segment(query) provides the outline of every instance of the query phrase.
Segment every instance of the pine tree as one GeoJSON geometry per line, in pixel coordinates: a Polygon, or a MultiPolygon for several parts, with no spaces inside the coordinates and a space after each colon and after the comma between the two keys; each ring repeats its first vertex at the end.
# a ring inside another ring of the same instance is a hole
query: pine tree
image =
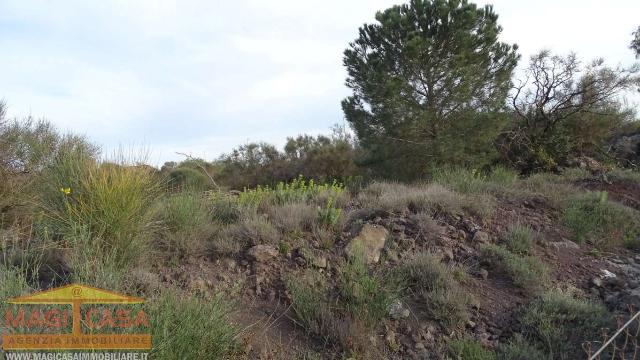
{"type": "Polygon", "coordinates": [[[344,64],[348,71],[347,85],[354,93],[341,102],[345,115],[368,154],[369,164],[381,166],[391,177],[420,177],[430,166],[445,162],[473,163],[491,151],[491,143],[502,121],[494,112],[504,108],[512,72],[519,58],[516,45],[508,45],[497,40],[502,28],[497,23],[497,15],[491,6],[480,8],[464,0],[413,0],[407,5],[395,6],[376,14],[377,23],[365,25],[359,29],[359,37],[344,51],[344,64]]]}

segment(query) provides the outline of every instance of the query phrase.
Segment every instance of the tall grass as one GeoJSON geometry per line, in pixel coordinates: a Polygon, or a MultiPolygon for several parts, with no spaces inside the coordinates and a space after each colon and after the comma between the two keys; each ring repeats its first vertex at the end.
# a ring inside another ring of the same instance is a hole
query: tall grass
{"type": "Polygon", "coordinates": [[[409,259],[395,270],[401,274],[400,278],[406,279],[408,287],[417,299],[421,309],[425,311],[431,318],[441,323],[445,328],[452,329],[460,327],[470,319],[469,307],[472,300],[471,296],[461,288],[455,278],[454,270],[441,262],[440,258],[429,253],[421,253],[409,259]]]}
{"type": "Polygon", "coordinates": [[[115,162],[99,162],[92,156],[81,149],[68,149],[59,154],[55,161],[41,173],[39,184],[40,201],[39,205],[44,218],[39,230],[52,234],[54,239],[59,240],[75,236],[81,228],[91,239],[85,245],[107,253],[115,253],[117,259],[124,264],[139,257],[147,248],[150,231],[151,210],[160,188],[159,180],[145,168],[131,165],[138,162],[122,154],[116,155],[115,162]]]}
{"type": "Polygon", "coordinates": [[[606,192],[596,192],[585,194],[569,202],[564,212],[564,223],[572,230],[578,243],[589,241],[597,246],[607,246],[623,244],[629,247],[637,247],[640,234],[640,212],[636,211],[621,204],[609,201],[606,192]]]}
{"type": "Polygon", "coordinates": [[[540,259],[534,256],[520,256],[513,253],[506,248],[495,244],[488,244],[481,247],[481,255],[484,262],[487,262],[497,270],[505,273],[512,279],[513,283],[529,293],[537,293],[544,289],[548,284],[550,280],[549,269],[540,259]]]}
{"type": "Polygon", "coordinates": [[[236,339],[240,329],[231,321],[232,305],[219,294],[207,300],[196,298],[182,298],[178,293],[166,292],[152,302],[150,312],[151,329],[154,343],[151,352],[152,358],[159,359],[228,359],[235,352],[238,345],[236,339]]]}
{"type": "Polygon", "coordinates": [[[181,257],[203,253],[206,248],[206,242],[210,239],[217,233],[219,225],[213,221],[209,200],[197,193],[183,192],[184,193],[173,194],[159,202],[156,211],[156,217],[162,225],[163,229],[157,242],[162,250],[173,256],[181,257]]]}
{"type": "Polygon", "coordinates": [[[600,339],[603,329],[612,328],[614,324],[613,318],[602,304],[574,298],[568,294],[560,292],[553,292],[542,295],[525,308],[520,317],[520,321],[523,327],[523,332],[529,340],[538,345],[548,354],[548,358],[559,359],[574,358],[568,354],[583,354],[581,343],[589,341],[596,341],[600,339]]]}

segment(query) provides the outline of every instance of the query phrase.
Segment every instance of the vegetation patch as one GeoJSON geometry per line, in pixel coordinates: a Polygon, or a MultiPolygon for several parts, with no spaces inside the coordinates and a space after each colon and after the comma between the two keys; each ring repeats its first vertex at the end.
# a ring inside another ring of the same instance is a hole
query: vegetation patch
{"type": "Polygon", "coordinates": [[[448,344],[449,352],[454,359],[459,360],[497,360],[496,354],[492,351],[483,347],[481,344],[471,339],[465,339],[452,340],[448,344]]]}
{"type": "Polygon", "coordinates": [[[586,300],[577,299],[567,294],[558,292],[544,294],[527,306],[520,316],[520,321],[523,327],[524,335],[531,341],[548,354],[548,358],[562,358],[566,354],[584,354],[581,343],[589,341],[594,342],[602,340],[602,331],[607,328],[611,329],[615,324],[612,317],[603,305],[586,300]]]}
{"type": "Polygon", "coordinates": [[[621,204],[609,201],[606,192],[595,192],[585,194],[570,202],[564,212],[563,218],[565,225],[571,229],[578,243],[588,241],[597,246],[604,247],[621,244],[630,247],[637,247],[640,233],[640,213],[621,204]]]}
{"type": "Polygon", "coordinates": [[[237,337],[239,330],[231,321],[230,316],[233,309],[230,303],[219,294],[205,300],[194,297],[183,297],[176,293],[167,292],[151,302],[150,317],[152,333],[154,344],[151,353],[154,358],[165,359],[229,358],[237,349],[237,337]]]}
{"type": "Polygon", "coordinates": [[[470,319],[469,308],[472,298],[459,285],[455,278],[454,271],[440,261],[440,257],[427,253],[421,253],[400,265],[396,270],[400,274],[400,278],[406,279],[408,289],[424,311],[432,318],[441,323],[445,328],[454,329],[462,326],[470,319]]]}
{"type": "Polygon", "coordinates": [[[521,255],[525,255],[530,253],[539,235],[527,225],[515,224],[510,227],[504,235],[504,242],[507,248],[512,252],[521,255]]]}
{"type": "Polygon", "coordinates": [[[536,293],[544,289],[549,281],[549,271],[547,267],[541,260],[534,256],[520,256],[511,252],[507,249],[501,246],[493,244],[489,244],[481,246],[481,254],[482,260],[490,264],[494,269],[504,272],[512,279],[513,283],[529,293],[536,293]]]}

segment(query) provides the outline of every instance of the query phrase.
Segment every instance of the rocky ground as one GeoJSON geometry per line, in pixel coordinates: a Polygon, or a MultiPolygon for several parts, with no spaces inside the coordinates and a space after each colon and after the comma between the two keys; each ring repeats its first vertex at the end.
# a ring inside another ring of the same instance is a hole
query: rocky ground
{"type": "MultiPolygon", "coordinates": [[[[329,250],[320,250],[318,244],[306,250],[295,248],[284,251],[270,245],[257,245],[234,257],[201,256],[188,259],[177,266],[159,265],[146,276],[157,273],[157,286],[174,286],[206,296],[221,290],[239,300],[235,319],[244,329],[242,333],[246,355],[251,358],[267,359],[304,358],[306,353],[321,354],[327,357],[340,356],[339,350],[302,328],[292,308],[291,299],[283,280],[287,274],[295,274],[304,269],[311,269],[329,278],[335,277],[345,257],[356,243],[363,244],[367,261],[372,267],[391,268],[417,253],[427,251],[440,256],[444,262],[462,267],[468,276],[461,284],[476,301],[464,331],[486,347],[493,348],[520,330],[515,315],[530,299],[528,294],[513,284],[509,277],[495,270],[482,259],[479,249],[480,244],[498,243],[509,225],[517,222],[527,225],[541,234],[532,252],[552,270],[552,286],[571,288],[589,298],[604,301],[609,309],[623,316],[628,315],[629,307],[640,308],[640,254],[619,246],[601,251],[587,244],[578,245],[568,230],[561,224],[559,210],[548,198],[534,196],[519,200],[497,196],[497,208],[491,217],[483,220],[468,215],[443,212],[433,217],[434,222],[426,231],[409,212],[364,211],[359,214],[360,221],[346,225],[335,246],[329,250]]],[[[389,316],[367,340],[370,346],[378,348],[390,358],[407,359],[437,358],[442,351],[441,342],[454,334],[445,332],[441,326],[422,315],[410,300],[400,299],[389,308],[389,316]]],[[[578,182],[576,186],[591,190],[607,191],[612,199],[639,210],[640,184],[621,180],[600,180],[595,178],[578,182]]],[[[360,206],[355,202],[349,205],[356,210],[360,206]]]]}

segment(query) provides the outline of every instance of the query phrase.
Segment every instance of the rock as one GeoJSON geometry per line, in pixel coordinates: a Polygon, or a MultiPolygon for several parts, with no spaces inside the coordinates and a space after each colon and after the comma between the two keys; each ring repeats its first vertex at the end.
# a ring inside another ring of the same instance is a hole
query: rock
{"type": "Polygon", "coordinates": [[[580,249],[579,245],[572,241],[564,239],[563,241],[551,242],[548,244],[552,247],[557,251],[561,249],[561,248],[576,249],[580,249]]]}
{"type": "Polygon", "coordinates": [[[275,247],[268,245],[257,245],[250,248],[247,253],[248,256],[258,262],[265,262],[274,258],[278,256],[279,252],[275,247]]]}
{"type": "Polygon", "coordinates": [[[410,311],[406,308],[404,306],[399,300],[397,300],[389,306],[389,315],[392,319],[398,320],[410,317],[410,311]]]}
{"type": "Polygon", "coordinates": [[[424,350],[425,348],[425,347],[424,343],[420,342],[416,342],[414,347],[415,347],[416,350],[424,350]]]}
{"type": "Polygon", "coordinates": [[[482,231],[476,231],[473,236],[473,241],[476,242],[484,244],[490,242],[490,235],[482,231]]]}
{"type": "Polygon", "coordinates": [[[236,268],[237,264],[235,260],[233,259],[228,258],[223,260],[223,263],[227,270],[233,270],[236,268]]]}
{"type": "Polygon", "coordinates": [[[472,329],[476,327],[476,323],[471,320],[470,319],[467,323],[467,326],[472,329]]]}
{"type": "Polygon", "coordinates": [[[594,277],[592,280],[592,284],[597,287],[601,287],[603,286],[603,282],[601,278],[597,277],[594,277]]]}
{"type": "Polygon", "coordinates": [[[482,280],[487,280],[489,273],[487,269],[482,268],[478,271],[479,275],[484,279],[482,280]]]}
{"type": "Polygon", "coordinates": [[[385,340],[389,348],[393,351],[398,351],[398,345],[396,341],[396,336],[394,331],[392,330],[388,330],[385,336],[385,340]]]}
{"type": "Polygon", "coordinates": [[[303,257],[299,256],[297,257],[296,257],[294,261],[300,266],[303,267],[307,266],[306,265],[306,261],[303,257]]]}
{"type": "Polygon", "coordinates": [[[353,256],[360,252],[363,253],[366,264],[376,263],[379,261],[380,255],[389,234],[385,228],[369,224],[365,224],[358,235],[350,241],[345,250],[346,254],[350,256],[353,256]]]}
{"type": "Polygon", "coordinates": [[[323,268],[327,268],[327,259],[325,256],[321,255],[317,255],[313,257],[312,264],[315,267],[325,269],[323,268]]]}

